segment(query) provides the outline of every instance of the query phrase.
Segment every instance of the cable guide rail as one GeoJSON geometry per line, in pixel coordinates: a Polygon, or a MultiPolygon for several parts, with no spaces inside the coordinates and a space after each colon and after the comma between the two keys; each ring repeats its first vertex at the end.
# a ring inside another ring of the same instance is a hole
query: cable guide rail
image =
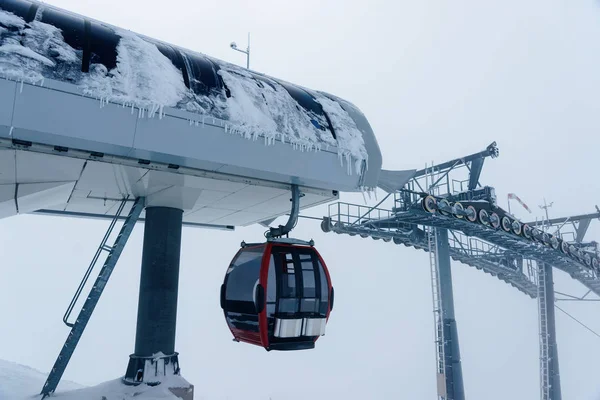
{"type": "MultiPolygon", "coordinates": [[[[581,244],[569,242],[560,237],[528,224],[524,224],[493,203],[493,188],[484,188],[468,193],[456,193],[451,197],[442,198],[430,195],[420,196],[418,202],[411,199],[408,203],[398,198],[394,199],[395,207],[391,209],[375,208],[340,202],[329,205],[329,216],[325,217],[321,225],[322,230],[361,236],[410,246],[427,251],[428,247],[424,227],[437,227],[450,229],[450,250],[452,258],[485,271],[507,282],[532,297],[537,297],[537,287],[533,272],[523,268],[523,260],[530,259],[552,265],[566,272],[596,293],[600,295],[600,259],[597,252],[587,250],[581,244]],[[464,200],[450,201],[454,198],[464,200]]],[[[405,194],[400,192],[395,195],[401,197],[405,194]]]]}

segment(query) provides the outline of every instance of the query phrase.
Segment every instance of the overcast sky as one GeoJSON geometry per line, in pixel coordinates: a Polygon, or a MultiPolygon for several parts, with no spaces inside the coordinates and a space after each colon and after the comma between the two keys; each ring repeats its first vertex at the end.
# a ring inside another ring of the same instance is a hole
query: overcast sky
{"type": "MultiPolygon", "coordinates": [[[[502,206],[508,192],[516,192],[539,216],[544,197],[553,203],[551,217],[593,211],[600,198],[598,176],[600,140],[600,6],[596,0],[529,0],[389,1],[174,0],[167,2],[132,0],[54,0],[49,3],[243,66],[244,56],[228,48],[232,40],[244,48],[247,31],[252,31],[252,69],[349,99],[365,113],[377,135],[387,169],[419,168],[432,160],[439,162],[479,151],[496,139],[500,148],[500,158],[486,161],[482,182],[495,187],[502,206]]],[[[233,233],[185,228],[183,236],[177,343],[183,375],[196,386],[196,399],[435,399],[435,367],[431,294],[427,254],[381,241],[321,233],[318,223],[302,220],[295,236],[314,238],[331,271],[337,302],[325,335],[312,352],[268,353],[260,348],[232,342],[219,305],[218,293],[226,268],[241,241],[262,238],[263,227],[240,228],[233,233]]],[[[48,372],[69,332],[60,319],[107,226],[108,222],[20,216],[0,221],[0,301],[1,307],[0,357],[48,372]]],[[[489,275],[455,262],[453,266],[455,302],[467,398],[493,400],[539,398],[537,302],[489,275]]],[[[137,225],[64,377],[88,385],[121,377],[133,350],[143,227],[137,225]]],[[[600,399],[597,361],[600,357],[600,339],[557,312],[560,367],[564,399],[600,399]]],[[[600,331],[598,303],[568,304],[561,305],[594,329],[600,331]]],[[[557,290],[580,294],[586,290],[563,273],[555,272],[557,290]]],[[[587,238],[600,240],[600,222],[594,222],[587,238]]],[[[361,195],[342,194],[343,201],[362,202],[361,195]]],[[[319,216],[327,212],[321,207],[304,213],[319,216]]]]}

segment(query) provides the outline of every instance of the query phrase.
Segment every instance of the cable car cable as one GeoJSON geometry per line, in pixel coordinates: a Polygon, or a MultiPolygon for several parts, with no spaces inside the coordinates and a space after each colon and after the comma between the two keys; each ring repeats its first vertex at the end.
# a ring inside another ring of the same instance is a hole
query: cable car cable
{"type": "Polygon", "coordinates": [[[580,321],[570,314],[561,308],[559,306],[555,305],[556,308],[565,314],[583,327],[595,335],[599,338],[600,338],[600,334],[599,334],[580,321]]]}

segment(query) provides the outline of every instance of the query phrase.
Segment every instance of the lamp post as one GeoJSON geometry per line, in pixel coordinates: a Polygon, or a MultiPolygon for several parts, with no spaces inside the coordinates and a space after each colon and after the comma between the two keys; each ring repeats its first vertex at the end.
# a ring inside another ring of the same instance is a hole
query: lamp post
{"type": "Polygon", "coordinates": [[[248,43],[246,51],[238,48],[236,43],[234,42],[231,43],[230,46],[232,49],[240,52],[246,54],[247,58],[247,69],[249,69],[250,61],[250,33],[248,33],[248,43]]]}

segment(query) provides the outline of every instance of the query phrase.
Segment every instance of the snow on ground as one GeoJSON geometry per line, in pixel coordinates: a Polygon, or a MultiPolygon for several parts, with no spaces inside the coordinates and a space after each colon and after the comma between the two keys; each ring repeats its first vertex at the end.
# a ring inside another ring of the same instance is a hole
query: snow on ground
{"type": "MultiPolygon", "coordinates": [[[[157,386],[151,387],[146,385],[134,386],[123,385],[119,378],[93,387],[85,387],[69,381],[61,381],[56,392],[50,399],[65,400],[167,400],[182,400],[169,391],[169,387],[190,387],[189,383],[180,377],[172,376],[167,379],[157,386]]],[[[7,361],[0,360],[0,400],[26,400],[41,399],[40,392],[48,375],[31,368],[7,361]]]]}
{"type": "MultiPolygon", "coordinates": [[[[174,107],[227,121],[227,132],[255,140],[260,136],[265,138],[265,144],[271,144],[277,139],[288,143],[301,151],[317,151],[324,147],[336,147],[341,160],[346,161],[348,173],[361,173],[363,162],[367,156],[362,134],[348,113],[336,102],[313,92],[317,101],[328,115],[335,131],[337,140],[330,133],[319,128],[329,124],[326,120],[312,111],[302,108],[281,84],[267,77],[249,73],[246,69],[201,55],[219,66],[218,74],[229,90],[230,96],[225,96],[225,90],[221,89],[204,94],[199,94],[186,87],[182,73],[171,61],[159,51],[156,45],[131,32],[115,28],[114,32],[120,39],[117,49],[117,66],[111,70],[100,64],[91,64],[89,73],[81,73],[82,50],[73,48],[66,43],[60,29],[40,21],[43,14],[43,5],[33,22],[27,23],[20,17],[0,9],[0,76],[10,79],[35,84],[43,84],[45,78],[67,81],[78,86],[84,95],[100,99],[101,103],[110,102],[138,108],[140,117],[147,113],[150,118],[158,112],[160,118],[164,107],[174,107]]],[[[184,62],[189,65],[189,61],[184,54],[184,62]]]]}
{"type": "MultiPolygon", "coordinates": [[[[0,360],[0,400],[19,400],[32,399],[34,395],[39,394],[48,376],[36,370],[16,363],[0,360]]],[[[63,381],[60,386],[61,390],[66,391],[83,388],[83,386],[67,381],[63,381]]]]}

